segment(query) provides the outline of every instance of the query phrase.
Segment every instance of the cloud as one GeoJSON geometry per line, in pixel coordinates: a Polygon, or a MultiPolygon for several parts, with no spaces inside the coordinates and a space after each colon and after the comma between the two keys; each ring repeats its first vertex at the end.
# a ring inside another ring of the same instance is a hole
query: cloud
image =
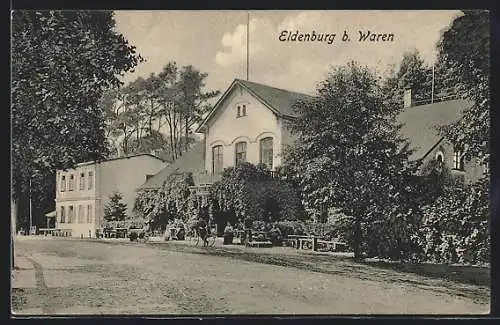
{"type": "MultiPolygon", "coordinates": [[[[397,64],[405,51],[417,48],[428,63],[434,62],[436,54],[435,48],[441,33],[460,12],[454,11],[308,11],[297,13],[293,13],[279,19],[270,12],[258,13],[250,20],[250,80],[269,83],[281,87],[311,92],[332,65],[342,65],[352,59],[382,71],[390,64],[397,64]],[[279,35],[284,31],[292,33],[298,31],[303,33],[330,34],[337,34],[334,42],[330,44],[323,42],[280,42],[279,35]],[[394,42],[359,42],[359,31],[374,33],[394,33],[394,42]],[[344,30],[350,35],[351,42],[340,42],[344,30]]],[[[225,68],[246,65],[246,25],[240,24],[232,31],[224,33],[218,50],[215,55],[215,64],[225,68]]]]}

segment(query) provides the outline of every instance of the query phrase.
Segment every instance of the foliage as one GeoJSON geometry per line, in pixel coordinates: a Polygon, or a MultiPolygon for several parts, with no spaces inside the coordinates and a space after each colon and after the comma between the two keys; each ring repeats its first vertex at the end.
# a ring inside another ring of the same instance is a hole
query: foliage
{"type": "Polygon", "coordinates": [[[424,221],[421,231],[421,243],[423,247],[426,259],[433,262],[462,263],[476,264],[481,263],[489,263],[490,255],[490,242],[489,221],[490,217],[489,206],[489,181],[486,177],[476,183],[468,184],[457,182],[453,186],[447,187],[442,195],[424,209],[425,215],[424,221]]]}
{"type": "Polygon", "coordinates": [[[399,127],[395,122],[396,113],[390,105],[386,105],[376,76],[367,68],[352,62],[345,66],[334,69],[325,81],[319,85],[315,99],[299,102],[294,109],[302,117],[295,120],[291,125],[292,132],[297,135],[297,140],[285,155],[285,164],[299,185],[306,208],[319,214],[323,206],[334,207],[351,218],[345,220],[352,236],[347,236],[354,250],[356,258],[361,258],[366,242],[361,229],[377,220],[386,223],[387,214],[406,214],[413,204],[410,198],[413,190],[409,181],[418,168],[418,164],[409,162],[408,158],[411,153],[408,142],[399,136],[399,127]]]}
{"type": "Polygon", "coordinates": [[[168,222],[177,218],[183,219],[187,218],[188,207],[190,200],[190,192],[189,187],[194,185],[191,173],[172,174],[164,183],[162,187],[158,189],[145,189],[138,192],[134,207],[134,212],[137,217],[142,217],[150,222],[152,229],[164,228],[168,222]]]}
{"type": "Polygon", "coordinates": [[[119,86],[119,76],[135,67],[141,59],[123,36],[114,29],[113,13],[109,11],[13,11],[12,16],[12,49],[11,53],[12,73],[11,93],[12,139],[11,145],[12,161],[12,195],[18,205],[20,215],[28,215],[27,199],[31,180],[34,224],[45,224],[44,213],[51,211],[54,207],[56,180],[54,176],[56,170],[68,168],[79,162],[103,158],[107,155],[104,130],[104,115],[97,103],[103,92],[107,89],[119,86]]]}
{"type": "Polygon", "coordinates": [[[396,108],[403,108],[404,91],[411,88],[413,100],[418,101],[423,101],[431,99],[432,77],[432,70],[429,66],[425,64],[418,50],[414,49],[414,50],[405,52],[397,72],[393,70],[389,71],[389,75],[384,82],[383,89],[384,95],[390,104],[396,108]]]}
{"type": "Polygon", "coordinates": [[[466,144],[465,153],[466,161],[473,157],[489,158],[489,144],[490,135],[489,126],[490,88],[489,84],[490,64],[490,40],[489,15],[487,11],[478,10],[476,11],[464,11],[464,15],[455,19],[448,30],[444,32],[438,45],[439,54],[438,61],[447,72],[446,81],[450,87],[455,87],[463,99],[472,101],[472,106],[463,112],[463,118],[441,129],[442,133],[453,143],[466,144]]]}
{"type": "Polygon", "coordinates": [[[117,34],[114,28],[113,12],[107,11],[14,11],[12,17],[12,141],[14,185],[17,194],[25,192],[28,186],[28,181],[34,170],[40,170],[41,181],[31,186],[43,187],[48,177],[52,178],[56,169],[68,168],[81,161],[105,157],[103,113],[96,104],[105,90],[120,85],[118,75],[130,70],[139,62],[140,58],[121,34],[117,34]]]}
{"type": "Polygon", "coordinates": [[[105,205],[104,210],[104,221],[124,221],[128,215],[126,213],[127,209],[127,205],[122,202],[123,197],[121,193],[115,191],[110,197],[109,202],[105,205]]]}
{"type": "Polygon", "coordinates": [[[123,154],[137,153],[149,149],[161,149],[170,156],[168,160],[174,160],[187,151],[189,146],[194,140],[191,129],[194,124],[200,122],[202,117],[210,108],[208,104],[209,100],[219,95],[219,91],[212,91],[204,92],[205,80],[208,75],[200,72],[191,66],[186,66],[179,69],[175,62],[169,62],[159,74],[152,74],[147,78],[140,77],[121,89],[109,92],[101,99],[101,105],[107,113],[107,135],[110,142],[119,147],[123,154]],[[168,135],[158,137],[165,127],[168,135]]]}
{"type": "Polygon", "coordinates": [[[249,163],[244,163],[234,167],[226,168],[223,172],[222,178],[220,182],[216,182],[210,189],[210,197],[213,205],[220,211],[229,211],[236,217],[242,219],[245,224],[249,225],[254,221],[261,221],[272,222],[282,220],[296,220],[303,217],[303,211],[299,197],[294,188],[284,180],[273,178],[264,165],[260,165],[256,166],[249,163]]]}
{"type": "Polygon", "coordinates": [[[130,241],[136,241],[138,238],[138,233],[136,232],[131,232],[129,235],[130,241]]]}

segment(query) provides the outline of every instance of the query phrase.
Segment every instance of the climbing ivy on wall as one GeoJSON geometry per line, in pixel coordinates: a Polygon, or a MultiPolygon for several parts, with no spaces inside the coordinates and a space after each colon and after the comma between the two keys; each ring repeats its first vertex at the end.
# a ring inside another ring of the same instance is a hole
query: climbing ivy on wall
{"type": "Polygon", "coordinates": [[[164,183],[162,187],[157,189],[145,189],[138,192],[134,207],[135,218],[142,218],[150,223],[153,229],[163,228],[170,221],[174,219],[185,219],[189,211],[190,193],[189,187],[194,185],[193,178],[191,173],[180,173],[171,175],[164,183]]]}
{"type": "Polygon", "coordinates": [[[299,196],[294,188],[284,180],[277,178],[273,178],[264,165],[253,165],[249,163],[245,163],[237,166],[228,168],[224,170],[221,181],[217,182],[211,187],[210,194],[211,203],[215,210],[232,213],[237,218],[241,218],[246,224],[250,224],[254,221],[262,221],[271,222],[283,220],[296,220],[301,219],[304,215],[303,210],[299,196]]]}

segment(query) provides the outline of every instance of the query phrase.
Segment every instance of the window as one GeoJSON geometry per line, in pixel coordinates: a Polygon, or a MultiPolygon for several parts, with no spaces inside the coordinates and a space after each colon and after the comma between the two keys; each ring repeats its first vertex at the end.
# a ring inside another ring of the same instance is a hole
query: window
{"type": "Polygon", "coordinates": [[[241,117],[241,108],[238,104],[237,109],[237,117],[241,117]]]}
{"type": "Polygon", "coordinates": [[[464,167],[464,159],[463,154],[461,150],[455,150],[454,155],[454,169],[463,171],[464,167]]]}
{"type": "Polygon", "coordinates": [[[81,191],[85,190],[85,173],[81,173],[80,176],[80,189],[81,191]]]}
{"type": "Polygon", "coordinates": [[[93,187],[94,180],[93,175],[93,173],[94,172],[90,171],[88,173],[88,190],[91,190],[93,187]]]}
{"type": "Polygon", "coordinates": [[[65,175],[62,175],[61,178],[61,185],[60,183],[61,192],[67,191],[66,190],[66,179],[65,175]]]}
{"type": "Polygon", "coordinates": [[[83,205],[79,205],[78,208],[78,223],[80,224],[84,223],[84,207],[83,205]]]}
{"type": "Polygon", "coordinates": [[[92,222],[92,205],[88,205],[87,208],[87,224],[91,224],[92,222]]]}
{"type": "Polygon", "coordinates": [[[246,105],[243,105],[242,108],[242,116],[246,116],[247,115],[246,112],[246,105]]]}
{"type": "Polygon", "coordinates": [[[66,207],[62,206],[60,208],[60,223],[65,223],[66,221],[65,212],[65,208],[66,207]]]}
{"type": "Polygon", "coordinates": [[[217,145],[219,146],[214,146],[212,149],[212,171],[214,174],[222,172],[223,168],[223,146],[221,145],[217,145]]]}
{"type": "Polygon", "coordinates": [[[68,223],[73,223],[74,215],[74,210],[73,206],[69,206],[68,219],[68,223]]]}
{"type": "Polygon", "coordinates": [[[74,176],[72,173],[69,178],[69,185],[68,188],[69,186],[68,190],[70,191],[73,191],[74,189],[74,176]]]}
{"type": "Polygon", "coordinates": [[[444,161],[444,154],[440,151],[436,153],[436,158],[435,158],[438,163],[442,164],[444,161]]]}
{"type": "Polygon", "coordinates": [[[260,163],[265,165],[269,168],[267,169],[272,170],[273,166],[273,138],[269,137],[268,137],[261,140],[260,141],[260,163]]]}
{"type": "Polygon", "coordinates": [[[237,142],[235,148],[235,164],[238,165],[242,163],[246,162],[246,152],[247,146],[246,142],[237,142]]]}

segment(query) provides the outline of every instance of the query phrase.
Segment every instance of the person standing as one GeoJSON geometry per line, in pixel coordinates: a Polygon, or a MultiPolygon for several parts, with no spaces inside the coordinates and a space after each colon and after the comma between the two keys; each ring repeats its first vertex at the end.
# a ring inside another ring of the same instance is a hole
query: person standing
{"type": "Polygon", "coordinates": [[[224,230],[224,240],[223,244],[225,245],[234,243],[233,242],[233,239],[234,235],[233,231],[233,227],[232,227],[230,222],[227,222],[226,226],[224,230]]]}

